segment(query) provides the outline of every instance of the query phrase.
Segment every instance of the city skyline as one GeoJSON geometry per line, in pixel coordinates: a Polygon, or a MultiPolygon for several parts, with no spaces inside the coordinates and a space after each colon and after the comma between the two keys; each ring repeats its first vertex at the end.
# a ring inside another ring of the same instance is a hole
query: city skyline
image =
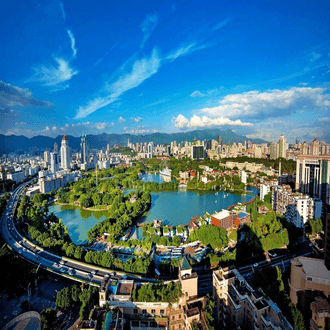
{"type": "Polygon", "coordinates": [[[5,50],[1,64],[0,91],[0,111],[1,115],[0,134],[32,136],[41,135],[53,137],[66,134],[76,136],[85,134],[112,133],[146,134],[156,132],[171,133],[210,128],[231,129],[240,135],[276,142],[283,133],[289,142],[299,139],[309,142],[315,138],[330,142],[330,107],[329,90],[330,40],[328,36],[329,24],[326,14],[330,4],[322,0],[317,4],[298,1],[269,3],[259,1],[252,5],[239,1],[228,4],[221,4],[210,1],[204,2],[156,3],[144,1],[137,7],[99,1],[93,6],[78,2],[54,1],[24,6],[16,1],[0,5],[7,31],[0,42],[0,47],[5,50]]]}

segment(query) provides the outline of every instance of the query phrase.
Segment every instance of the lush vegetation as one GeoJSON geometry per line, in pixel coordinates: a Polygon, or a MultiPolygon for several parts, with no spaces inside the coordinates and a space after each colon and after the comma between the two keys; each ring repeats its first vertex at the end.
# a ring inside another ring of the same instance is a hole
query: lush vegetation
{"type": "Polygon", "coordinates": [[[0,197],[0,216],[1,218],[2,214],[4,211],[6,207],[7,203],[11,196],[9,193],[5,193],[4,196],[0,197]]]}
{"type": "Polygon", "coordinates": [[[56,314],[56,310],[52,308],[48,308],[46,309],[41,311],[41,322],[42,330],[54,329],[57,325],[56,323],[57,319],[56,314]]]}
{"type": "Polygon", "coordinates": [[[136,289],[133,289],[132,294],[132,301],[149,302],[167,302],[171,303],[178,302],[178,298],[182,296],[181,284],[178,282],[171,282],[165,285],[163,282],[155,282],[157,283],[149,284],[151,283],[144,284],[140,287],[136,289]]]}
{"type": "Polygon", "coordinates": [[[133,224],[133,219],[136,219],[137,217],[148,209],[151,203],[151,195],[147,192],[139,190],[135,192],[131,192],[125,196],[121,194],[115,197],[115,198],[112,202],[110,209],[110,216],[105,220],[99,223],[87,232],[87,238],[89,242],[93,242],[96,237],[100,236],[104,233],[108,233],[108,241],[114,242],[124,235],[126,230],[133,224]],[[131,203],[130,199],[134,194],[136,197],[136,201],[131,203]]]}
{"type": "Polygon", "coordinates": [[[226,230],[224,228],[213,226],[215,225],[202,225],[201,227],[196,229],[192,232],[190,234],[188,238],[188,243],[193,242],[198,240],[202,242],[205,246],[210,246],[213,250],[218,249],[220,249],[228,244],[228,239],[226,230]]]}
{"type": "Polygon", "coordinates": [[[135,156],[137,155],[137,152],[134,152],[131,148],[127,147],[119,147],[117,148],[112,148],[110,151],[110,153],[120,153],[124,155],[128,155],[135,156]]]}
{"type": "Polygon", "coordinates": [[[208,294],[206,297],[206,302],[205,307],[203,311],[205,318],[205,319],[207,326],[208,329],[211,330],[215,329],[215,324],[214,320],[215,312],[215,302],[208,294]]]}
{"type": "Polygon", "coordinates": [[[289,238],[288,229],[283,226],[281,217],[278,217],[274,211],[270,212],[266,215],[261,214],[256,212],[256,208],[259,203],[263,203],[257,199],[256,201],[252,203],[247,206],[247,210],[251,215],[251,222],[246,225],[249,230],[247,234],[248,243],[250,247],[256,250],[261,250],[268,251],[273,249],[280,248],[284,245],[289,245],[289,238]]]}
{"type": "MultiPolygon", "coordinates": [[[[246,162],[250,163],[253,162],[262,164],[266,167],[271,167],[276,170],[279,170],[279,162],[280,158],[274,160],[272,159],[256,158],[252,158],[245,156],[241,157],[233,158],[225,158],[221,159],[221,163],[225,163],[228,161],[230,161],[242,163],[246,162]]],[[[294,174],[296,170],[296,162],[292,160],[288,160],[284,158],[281,158],[281,169],[282,173],[294,174]]]]}
{"type": "Polygon", "coordinates": [[[87,319],[88,315],[89,315],[89,311],[92,307],[98,303],[98,287],[90,286],[85,286],[81,289],[78,285],[72,285],[74,286],[64,288],[59,291],[56,296],[55,306],[61,310],[65,310],[70,307],[76,305],[80,305],[80,312],[79,312],[81,320],[87,319]]]}
{"type": "Polygon", "coordinates": [[[319,218],[318,218],[314,220],[310,220],[309,222],[310,228],[311,226],[311,231],[312,235],[321,233],[322,229],[323,231],[323,227],[322,220],[319,218]]]}
{"type": "MultiPolygon", "coordinates": [[[[288,288],[283,284],[288,282],[287,280],[283,280],[283,275],[279,267],[273,267],[265,268],[261,271],[257,270],[254,272],[253,279],[253,288],[261,288],[279,307],[288,320],[294,327],[294,329],[301,330],[305,330],[305,327],[303,315],[291,302],[288,293],[288,288]]],[[[286,278],[288,275],[286,273],[286,278]]]]}
{"type": "Polygon", "coordinates": [[[96,265],[111,269],[113,268],[127,272],[141,274],[146,274],[151,264],[151,259],[146,255],[142,255],[137,259],[132,258],[124,262],[120,259],[115,257],[111,252],[87,250],[81,246],[77,246],[71,242],[66,226],[53,214],[48,215],[48,200],[49,196],[45,194],[36,194],[30,201],[24,194],[17,212],[21,220],[29,224],[27,231],[32,240],[36,241],[38,245],[45,248],[49,248],[58,254],[62,255],[96,265]]]}

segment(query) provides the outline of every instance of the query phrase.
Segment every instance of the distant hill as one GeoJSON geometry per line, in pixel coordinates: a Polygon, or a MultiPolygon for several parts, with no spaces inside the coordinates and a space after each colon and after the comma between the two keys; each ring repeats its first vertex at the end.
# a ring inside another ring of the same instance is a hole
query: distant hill
{"type": "MultiPolygon", "coordinates": [[[[156,144],[168,144],[173,141],[177,141],[177,143],[184,141],[193,141],[195,137],[197,140],[212,139],[217,139],[220,134],[223,143],[243,142],[249,140],[255,143],[263,143],[267,141],[259,139],[248,139],[247,137],[239,135],[230,130],[223,131],[216,129],[208,129],[177,133],[155,133],[143,135],[121,134],[108,134],[104,133],[96,135],[87,135],[87,140],[90,147],[100,149],[105,148],[109,142],[111,149],[116,143],[120,146],[126,146],[128,140],[133,143],[147,142],[152,141],[156,144]]],[[[24,136],[20,136],[10,135],[8,136],[0,134],[0,153],[3,154],[19,150],[24,151],[28,151],[33,148],[53,150],[54,144],[56,141],[60,148],[62,137],[64,136],[58,136],[55,138],[44,136],[36,136],[32,138],[28,138],[24,136]]],[[[80,149],[80,137],[77,137],[66,135],[70,147],[74,150],[80,149]]]]}

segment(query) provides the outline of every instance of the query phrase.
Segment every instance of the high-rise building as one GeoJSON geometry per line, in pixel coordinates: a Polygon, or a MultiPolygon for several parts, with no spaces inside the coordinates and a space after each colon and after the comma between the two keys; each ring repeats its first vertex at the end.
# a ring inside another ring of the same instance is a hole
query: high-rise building
{"type": "Polygon", "coordinates": [[[54,153],[58,153],[59,149],[58,150],[58,145],[55,141],[54,146],[54,153]]]}
{"type": "Polygon", "coordinates": [[[81,146],[81,163],[84,164],[88,162],[88,146],[86,140],[86,135],[81,138],[80,148],[81,146]]]}
{"type": "Polygon", "coordinates": [[[295,189],[307,194],[312,197],[316,197],[322,200],[324,206],[330,204],[330,156],[325,155],[320,156],[306,155],[298,155],[296,159],[296,180],[295,189]]]}
{"type": "Polygon", "coordinates": [[[279,139],[279,157],[283,158],[287,158],[286,157],[287,144],[283,134],[282,133],[279,139]]]}
{"type": "Polygon", "coordinates": [[[204,147],[202,146],[194,146],[196,145],[192,146],[192,158],[197,160],[204,159],[204,147]]]}
{"type": "Polygon", "coordinates": [[[222,140],[220,135],[218,135],[218,144],[221,145],[222,140]]]}
{"type": "Polygon", "coordinates": [[[49,163],[50,161],[50,154],[48,150],[44,151],[44,161],[45,163],[49,163]]]}
{"type": "Polygon", "coordinates": [[[154,148],[153,143],[152,141],[148,143],[147,150],[147,156],[148,154],[147,158],[152,158],[153,156],[153,146],[154,148]]]}
{"type": "Polygon", "coordinates": [[[270,157],[271,159],[275,159],[279,158],[279,144],[277,143],[272,142],[270,145],[270,157]]]}
{"type": "Polygon", "coordinates": [[[52,173],[56,173],[59,169],[59,164],[58,153],[52,152],[54,153],[50,153],[51,170],[52,173]]]}
{"type": "Polygon", "coordinates": [[[70,149],[65,134],[62,139],[61,146],[61,167],[64,169],[69,169],[70,167],[71,160],[70,159],[70,149]]]}

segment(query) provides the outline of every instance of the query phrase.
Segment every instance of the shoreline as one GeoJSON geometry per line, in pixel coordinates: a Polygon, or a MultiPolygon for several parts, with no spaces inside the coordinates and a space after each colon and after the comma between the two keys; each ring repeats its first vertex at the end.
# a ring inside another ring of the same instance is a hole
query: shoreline
{"type": "Polygon", "coordinates": [[[80,209],[86,210],[89,211],[94,211],[98,212],[105,211],[109,211],[108,207],[107,209],[101,209],[85,208],[78,206],[80,205],[71,204],[73,203],[68,203],[54,202],[55,205],[67,205],[79,208],[80,209]]]}

